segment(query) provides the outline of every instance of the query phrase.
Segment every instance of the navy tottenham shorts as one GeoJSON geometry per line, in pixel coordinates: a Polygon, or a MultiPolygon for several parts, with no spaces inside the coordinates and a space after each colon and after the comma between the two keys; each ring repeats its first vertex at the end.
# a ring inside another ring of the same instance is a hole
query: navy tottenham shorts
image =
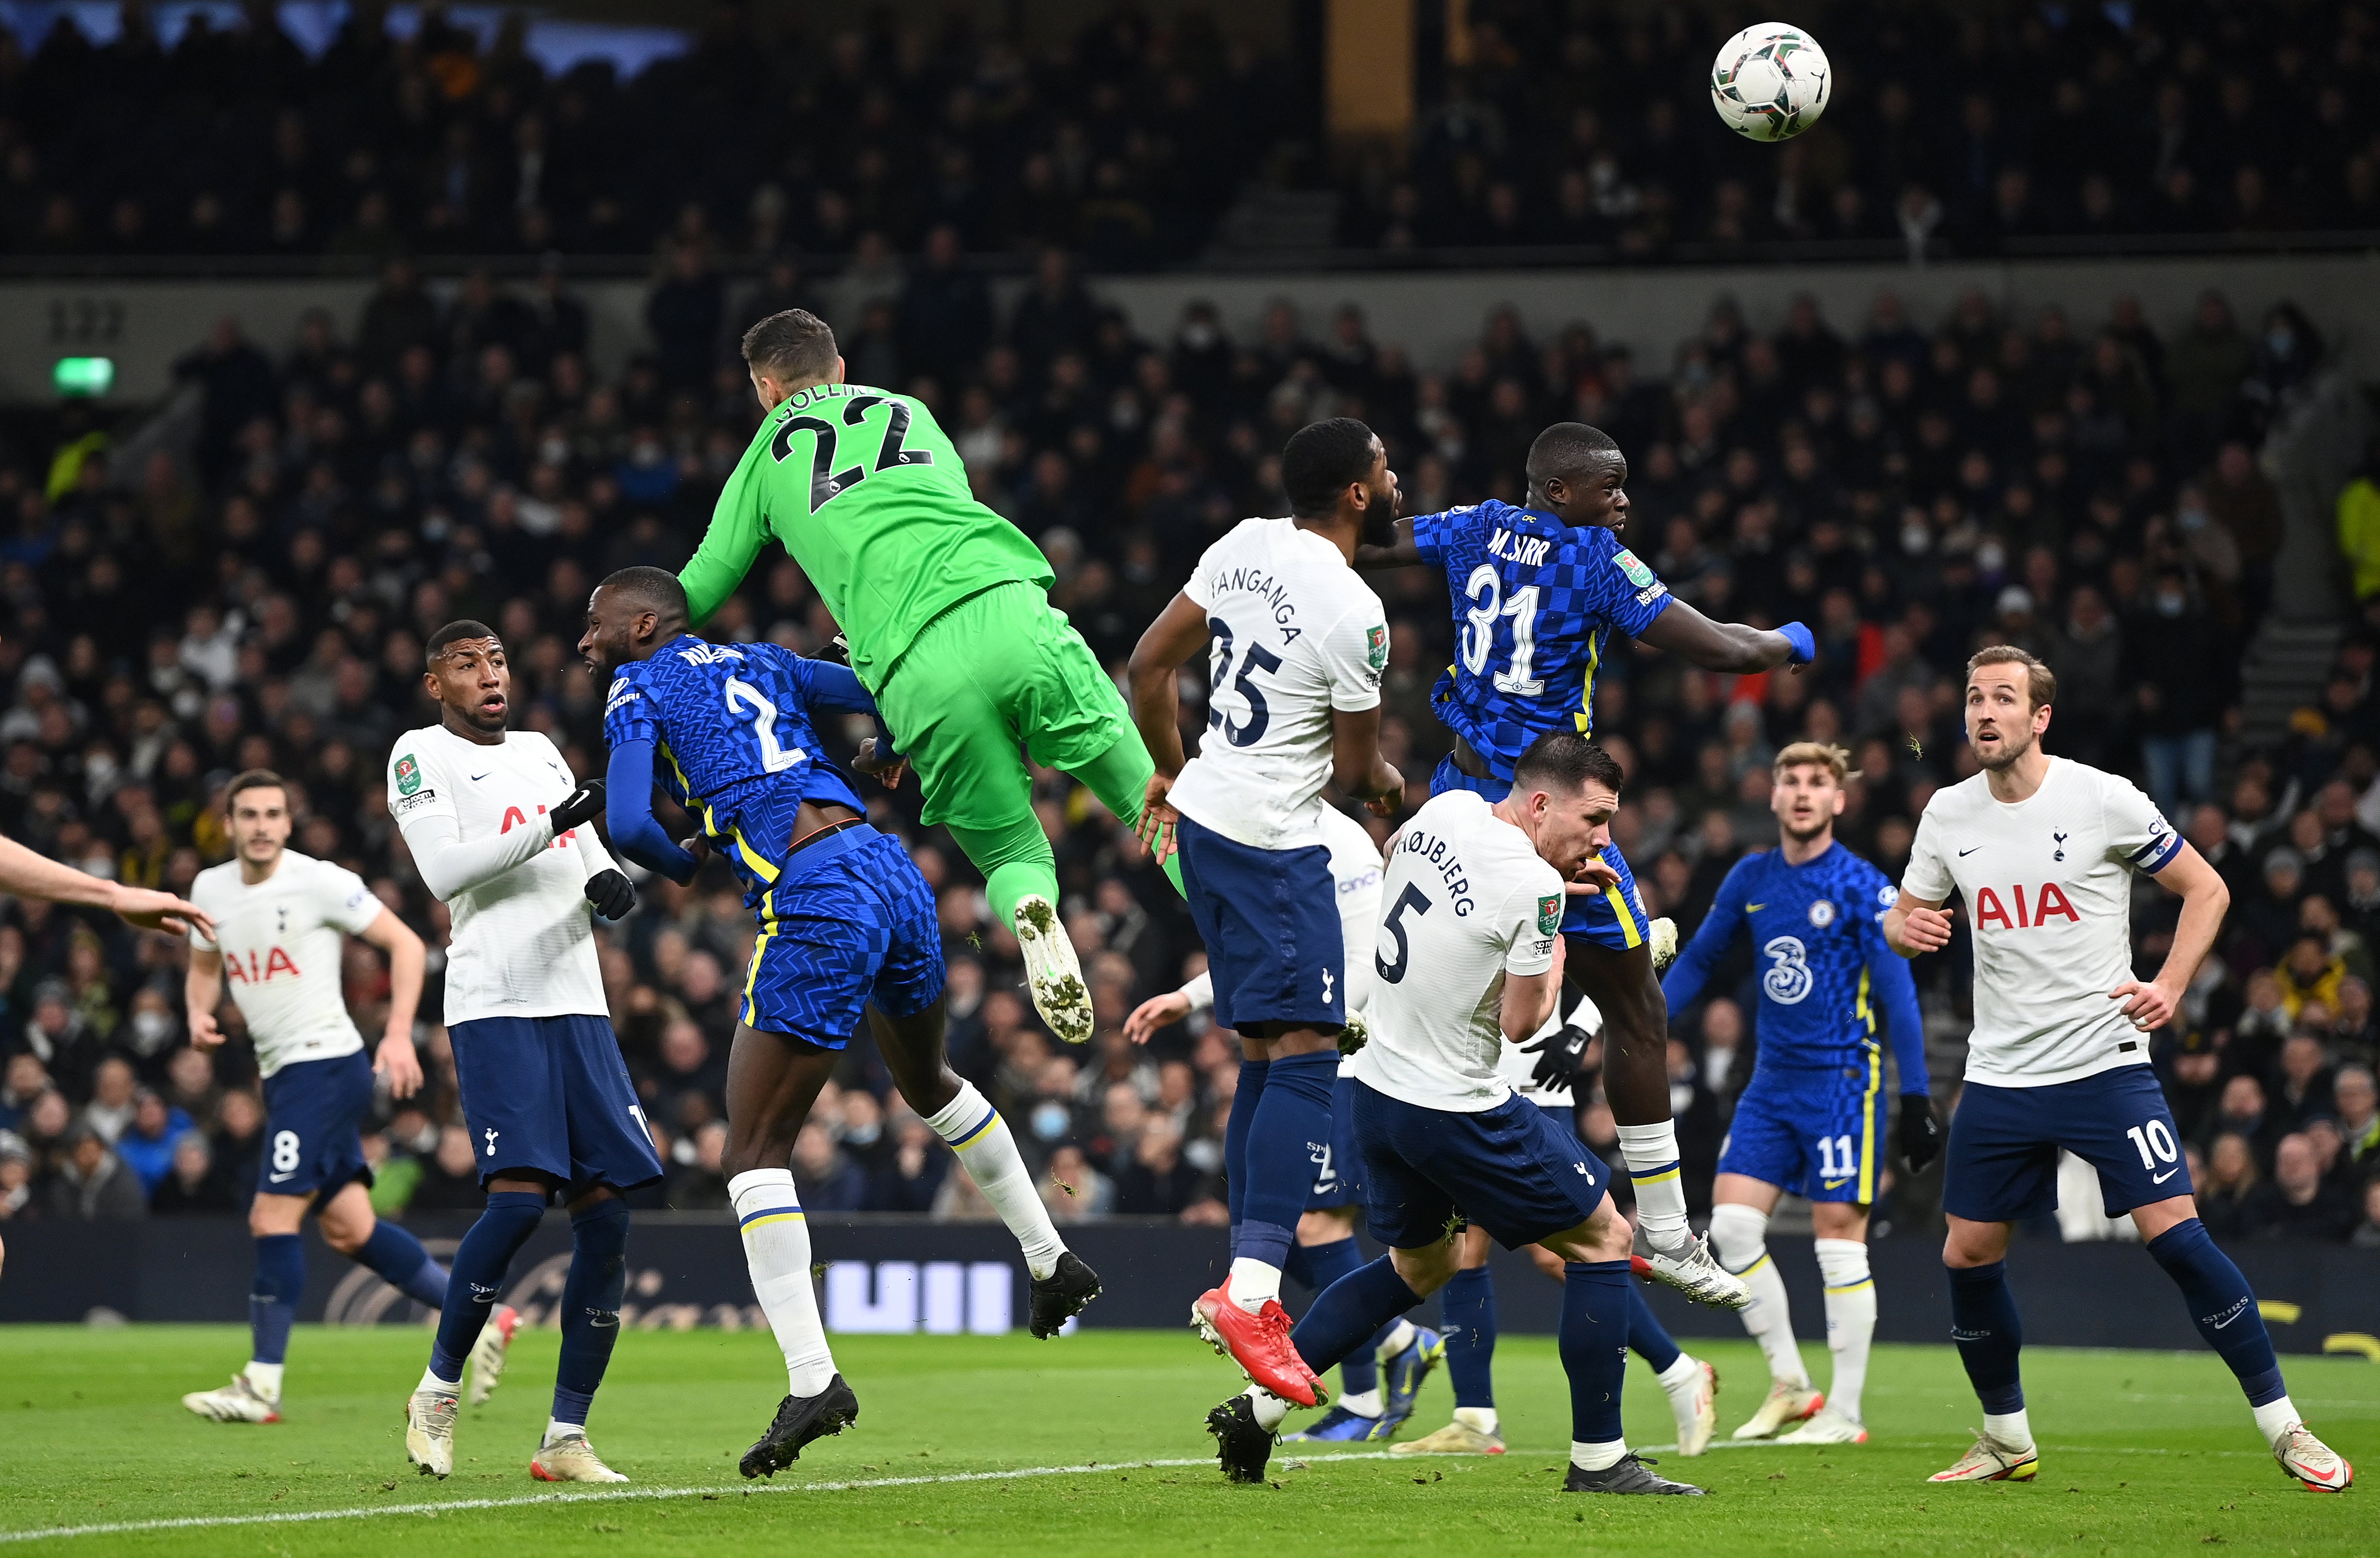
{"type": "Polygon", "coordinates": [[[2098,1170],[2106,1215],[2116,1218],[2142,1206],[2194,1191],[2173,1119],[2152,1066],[2134,1063],[2073,1081],[2030,1088],[1971,1082],[1962,1089],[1950,1124],[1944,1196],[1945,1211],[1974,1222],[2014,1222],[2056,1211],[2058,1150],[2069,1150],[2098,1170]]]}
{"type": "Polygon", "coordinates": [[[1606,1199],[1607,1166],[1582,1143],[1560,1110],[1548,1110],[1517,1094],[1487,1112],[1468,1113],[1426,1109],[1396,1099],[1355,1080],[1354,1115],[1364,1164],[1364,1187],[1370,1235],[1395,1248],[1417,1248],[1438,1242],[1459,1222],[1476,1223],[1508,1249],[1533,1244],[1585,1223],[1606,1199]]]}
{"type": "Polygon", "coordinates": [[[374,1092],[372,1064],[367,1053],[360,1051],[341,1057],[287,1063],[261,1083],[267,1115],[262,1155],[256,1189],[262,1194],[312,1196],[317,1210],[351,1182],[373,1183],[361,1146],[360,1126],[372,1106],[374,1092]]]}
{"type": "Polygon", "coordinates": [[[541,1170],[577,1189],[601,1182],[625,1191],[659,1179],[663,1171],[609,1018],[590,1014],[532,1017],[496,1016],[455,1023],[450,1029],[464,1111],[482,1185],[506,1170],[541,1170]]]}
{"type": "Polygon", "coordinates": [[[1214,991],[1213,1020],[1220,1026],[1245,1030],[1268,1022],[1335,1030],[1345,1024],[1343,936],[1329,850],[1318,845],[1285,850],[1259,849],[1231,839],[1184,816],[1176,826],[1184,888],[1197,930],[1206,946],[1214,991]]]}

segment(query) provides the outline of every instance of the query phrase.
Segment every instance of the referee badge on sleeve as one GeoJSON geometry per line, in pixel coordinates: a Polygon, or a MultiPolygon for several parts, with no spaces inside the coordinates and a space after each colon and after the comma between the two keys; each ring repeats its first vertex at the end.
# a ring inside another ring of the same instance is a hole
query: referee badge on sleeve
{"type": "Polygon", "coordinates": [[[1563,895],[1541,896],[1537,902],[1537,927],[1541,935],[1551,936],[1559,931],[1562,916],[1563,895]]]}

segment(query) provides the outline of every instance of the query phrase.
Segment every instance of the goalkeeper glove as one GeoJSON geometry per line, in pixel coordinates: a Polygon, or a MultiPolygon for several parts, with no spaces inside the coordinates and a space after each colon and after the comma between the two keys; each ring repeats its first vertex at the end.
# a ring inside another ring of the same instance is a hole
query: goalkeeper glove
{"type": "Polygon", "coordinates": [[[593,778],[583,783],[549,813],[557,837],[589,821],[604,809],[606,785],[602,778],[593,778]]]}
{"type": "Polygon", "coordinates": [[[622,919],[635,907],[637,898],[631,881],[620,870],[613,869],[600,872],[585,882],[584,895],[600,917],[616,921],[622,919]]]}
{"type": "Polygon", "coordinates": [[[1909,1093],[1901,1096],[1899,1132],[1900,1148],[1912,1174],[1920,1173],[1941,1150],[1943,1130],[1934,1114],[1929,1095],[1922,1093],[1909,1093]]]}
{"type": "Polygon", "coordinates": [[[1555,1091],[1573,1089],[1585,1075],[1585,1053],[1594,1035],[1577,1024],[1567,1024],[1556,1031],[1522,1046],[1524,1051],[1540,1055],[1532,1074],[1533,1082],[1541,1089],[1555,1091]]]}

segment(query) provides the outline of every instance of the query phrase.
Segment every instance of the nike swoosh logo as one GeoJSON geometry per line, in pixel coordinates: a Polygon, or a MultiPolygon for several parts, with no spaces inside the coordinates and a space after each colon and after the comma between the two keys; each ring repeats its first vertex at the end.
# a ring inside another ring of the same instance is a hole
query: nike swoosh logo
{"type": "Polygon", "coordinates": [[[2167,1171],[2165,1174],[2154,1176],[2152,1183],[2160,1185],[2180,1172],[2180,1167],[2167,1171]]]}
{"type": "Polygon", "coordinates": [[[1746,912],[1758,912],[1767,906],[1764,903],[1746,903],[1745,907],[1746,912]]]}
{"type": "Polygon", "coordinates": [[[2246,1310],[2243,1308],[2236,1311],[2230,1316],[2223,1320],[2210,1322],[2215,1329],[2223,1329],[2237,1320],[2246,1310]]]}
{"type": "Polygon", "coordinates": [[[270,1183],[279,1183],[294,1176],[295,1170],[290,1172],[272,1174],[268,1177],[270,1183]]]}
{"type": "Polygon", "coordinates": [[[1848,1177],[1843,1179],[1824,1181],[1824,1189],[1830,1190],[1840,1188],[1851,1182],[1848,1177]]]}
{"type": "Polygon", "coordinates": [[[1975,852],[1985,846],[1974,846],[1972,848],[1958,851],[1959,858],[1963,858],[1975,852]]]}
{"type": "Polygon", "coordinates": [[[472,782],[478,782],[489,776],[489,773],[472,774],[469,777],[472,782]]]}

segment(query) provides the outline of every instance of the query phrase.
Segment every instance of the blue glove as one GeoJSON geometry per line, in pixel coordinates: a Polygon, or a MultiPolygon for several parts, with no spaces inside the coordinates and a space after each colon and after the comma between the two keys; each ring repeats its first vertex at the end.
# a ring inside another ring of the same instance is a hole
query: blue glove
{"type": "Polygon", "coordinates": [[[1809,627],[1797,620],[1781,626],[1778,630],[1792,645],[1791,663],[1798,664],[1808,664],[1815,661],[1816,647],[1814,635],[1809,627]]]}

